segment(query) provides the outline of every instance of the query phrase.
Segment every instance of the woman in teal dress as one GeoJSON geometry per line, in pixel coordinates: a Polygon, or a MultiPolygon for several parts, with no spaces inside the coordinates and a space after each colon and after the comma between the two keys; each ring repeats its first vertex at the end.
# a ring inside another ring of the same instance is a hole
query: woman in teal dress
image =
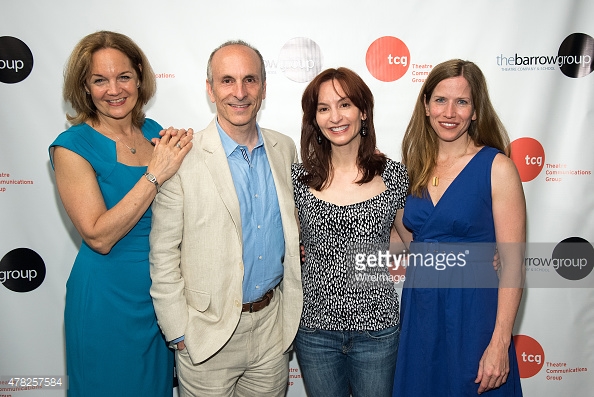
{"type": "Polygon", "coordinates": [[[149,291],[151,284],[148,259],[151,218],[150,206],[161,184],[175,173],[191,147],[192,130],[163,129],[155,121],[145,118],[143,107],[155,93],[156,85],[154,74],[146,57],[137,45],[126,35],[103,31],[91,34],[82,39],[73,50],[65,70],[63,98],[72,105],[76,115],[66,115],[73,126],[59,136],[50,146],[50,159],[55,170],[56,184],[65,209],[83,240],[67,283],[65,313],[65,327],[69,396],[171,396],[173,387],[173,357],[158,327],[149,291]]]}
{"type": "Polygon", "coordinates": [[[526,227],[525,202],[521,182],[514,164],[504,153],[509,143],[507,135],[489,100],[485,79],[479,68],[470,61],[452,60],[436,65],[422,87],[402,144],[403,160],[409,173],[410,187],[403,214],[397,225],[398,232],[411,247],[402,295],[401,316],[401,332],[393,394],[397,397],[426,397],[433,396],[456,397],[484,394],[491,396],[522,396],[512,331],[521,296],[524,276],[523,255],[526,227]],[[501,261],[499,279],[492,265],[496,247],[501,261]]]}

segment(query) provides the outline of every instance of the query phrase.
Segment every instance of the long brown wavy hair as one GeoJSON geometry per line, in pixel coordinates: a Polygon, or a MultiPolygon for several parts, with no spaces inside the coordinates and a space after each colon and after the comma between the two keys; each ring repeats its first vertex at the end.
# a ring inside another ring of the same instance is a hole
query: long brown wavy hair
{"type": "Polygon", "coordinates": [[[65,67],[64,74],[63,97],[65,101],[69,102],[76,113],[74,116],[67,114],[66,116],[69,122],[75,125],[80,124],[89,120],[97,122],[98,118],[97,110],[90,96],[86,94],[85,84],[90,72],[93,53],[106,48],[112,48],[120,51],[128,57],[138,77],[140,85],[138,95],[138,100],[132,111],[132,124],[139,128],[144,124],[145,115],[143,108],[154,95],[156,91],[156,79],[147,57],[135,42],[127,36],[119,33],[108,31],[98,31],[84,37],[74,48],[65,67]]]}
{"type": "Polygon", "coordinates": [[[418,96],[413,113],[405,133],[402,144],[402,159],[408,170],[410,184],[408,193],[420,197],[426,193],[426,187],[430,180],[432,171],[436,164],[438,154],[439,140],[426,115],[426,107],[436,86],[442,81],[449,78],[461,76],[465,78],[470,86],[472,104],[476,113],[476,120],[472,120],[467,133],[476,146],[490,146],[498,149],[509,155],[509,137],[490,100],[486,80],[482,72],[477,65],[472,62],[459,59],[453,59],[439,64],[433,68],[423,85],[418,96]]]}
{"type": "Polygon", "coordinates": [[[319,73],[309,84],[302,95],[302,108],[303,112],[301,132],[301,157],[306,173],[301,177],[301,181],[308,186],[318,191],[328,186],[332,180],[331,143],[322,135],[316,120],[317,109],[320,86],[330,80],[335,88],[338,83],[351,101],[366,117],[367,136],[361,137],[356,164],[363,175],[356,183],[363,184],[369,182],[377,175],[381,175],[385,167],[386,157],[380,153],[376,153],[376,135],[373,120],[373,114],[374,100],[372,92],[358,74],[348,68],[340,67],[336,69],[331,68],[319,73]],[[319,135],[322,140],[321,145],[317,140],[319,135]]]}

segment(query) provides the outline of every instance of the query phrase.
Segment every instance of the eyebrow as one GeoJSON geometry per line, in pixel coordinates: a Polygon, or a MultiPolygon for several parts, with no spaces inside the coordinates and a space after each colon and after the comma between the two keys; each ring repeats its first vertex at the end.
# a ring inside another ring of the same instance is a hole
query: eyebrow
{"type": "MultiPolygon", "coordinates": [[[[347,96],[343,97],[339,97],[341,98],[336,102],[339,103],[346,101],[350,101],[352,104],[352,100],[347,96]]],[[[319,105],[323,105],[328,106],[330,105],[324,102],[317,102],[318,107],[319,105]]]]}
{"type": "MultiPolygon", "coordinates": [[[[91,76],[95,76],[106,77],[102,74],[98,73],[91,73],[90,76],[93,77],[91,76]]],[[[133,73],[133,71],[126,71],[119,73],[118,76],[128,73],[133,73]]]]}

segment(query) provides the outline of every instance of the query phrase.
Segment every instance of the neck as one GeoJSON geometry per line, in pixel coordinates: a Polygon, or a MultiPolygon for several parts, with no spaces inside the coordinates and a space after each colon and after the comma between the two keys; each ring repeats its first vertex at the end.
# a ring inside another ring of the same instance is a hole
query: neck
{"type": "Polygon", "coordinates": [[[442,142],[440,145],[438,155],[438,160],[441,159],[445,160],[453,158],[458,158],[463,157],[467,152],[473,141],[467,134],[453,142],[442,142]]]}
{"type": "Polygon", "coordinates": [[[230,137],[237,143],[243,146],[247,146],[250,152],[254,148],[258,141],[258,133],[256,123],[255,121],[244,126],[237,126],[222,122],[218,119],[219,124],[225,133],[230,137]]]}
{"type": "Polygon", "coordinates": [[[102,117],[100,116],[98,121],[91,124],[92,127],[98,130],[102,129],[113,134],[118,134],[127,136],[131,135],[136,131],[130,119],[127,118],[120,120],[102,117]]]}
{"type": "Polygon", "coordinates": [[[333,144],[331,154],[331,161],[333,169],[347,169],[358,168],[357,162],[358,154],[358,148],[353,145],[339,146],[334,146],[333,144]]]}

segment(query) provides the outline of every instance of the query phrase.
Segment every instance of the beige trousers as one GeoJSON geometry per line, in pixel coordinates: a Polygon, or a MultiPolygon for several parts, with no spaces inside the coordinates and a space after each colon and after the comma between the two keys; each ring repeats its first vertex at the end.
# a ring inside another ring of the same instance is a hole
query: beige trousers
{"type": "Polygon", "coordinates": [[[241,397],[284,396],[288,381],[288,371],[289,355],[282,352],[282,323],[280,307],[281,294],[277,288],[270,304],[265,308],[255,313],[244,312],[236,329],[230,340],[224,345],[222,349],[209,359],[197,365],[192,364],[186,350],[176,351],[176,363],[180,397],[197,397],[206,396],[229,397],[234,396],[241,397]]]}

